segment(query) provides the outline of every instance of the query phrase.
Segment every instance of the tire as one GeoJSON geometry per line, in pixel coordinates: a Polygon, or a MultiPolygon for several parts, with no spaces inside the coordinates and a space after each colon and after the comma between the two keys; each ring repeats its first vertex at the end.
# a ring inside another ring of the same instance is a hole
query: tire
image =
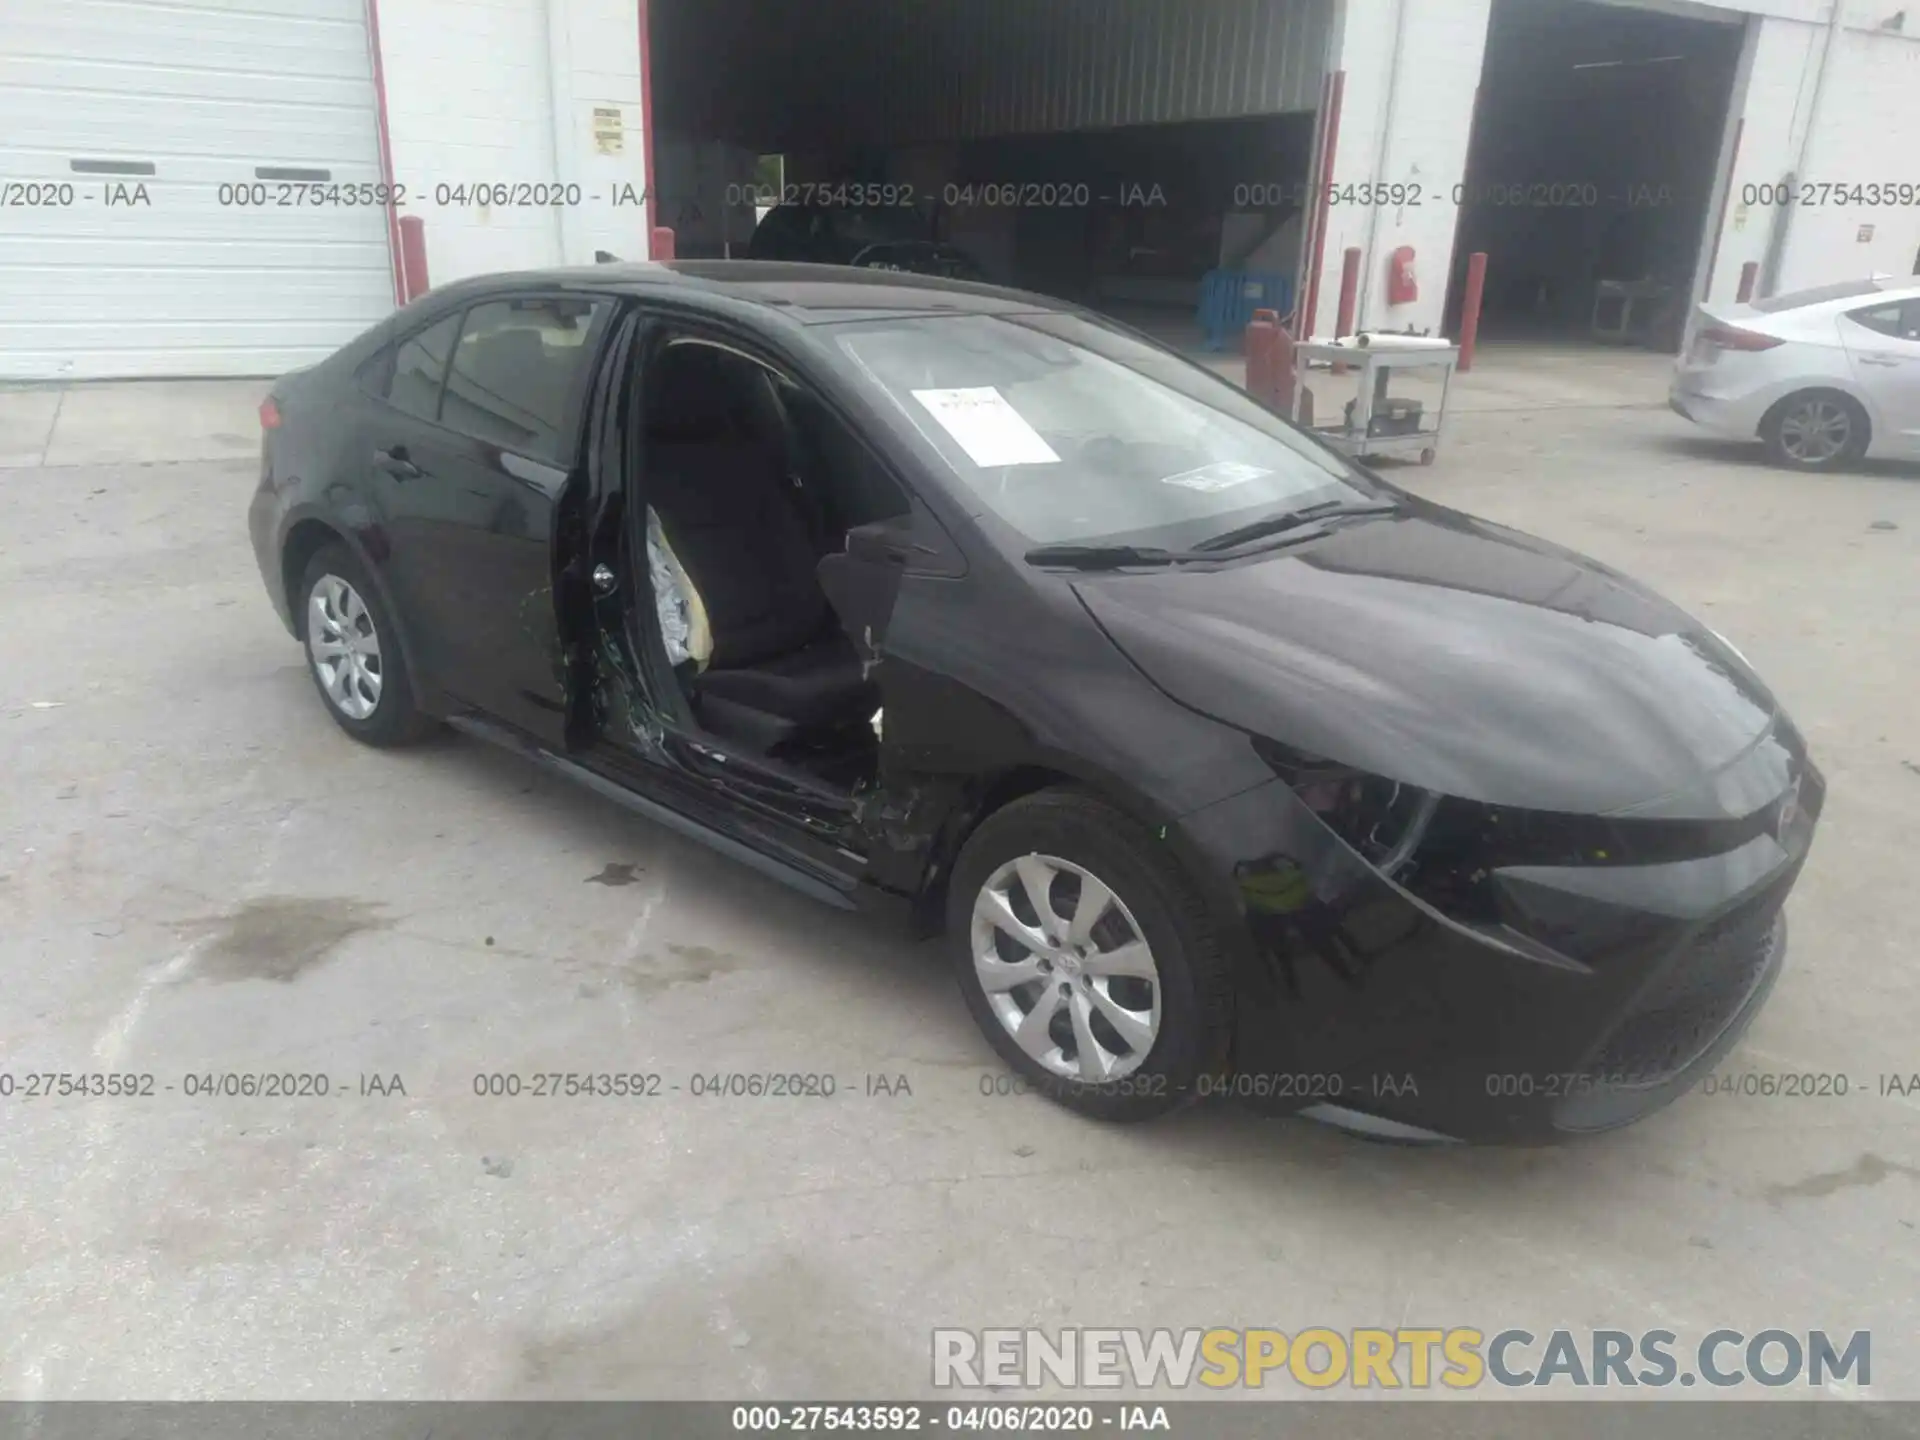
{"type": "Polygon", "coordinates": [[[1140,1121],[1160,1115],[1198,1097],[1226,1068],[1231,1036],[1232,992],[1229,963],[1207,907],[1174,858],[1139,822],[1111,805],[1073,790],[1053,789],[1016,800],[981,823],[959,853],[948,888],[947,927],[951,958],[966,1004],[989,1042],[1025,1083],[1078,1113],[1107,1121],[1140,1121]],[[1027,877],[1043,880],[1054,940],[1044,956],[1013,938],[1017,931],[1038,939],[1044,932],[1027,877]],[[1073,931],[1089,877],[1111,896],[1083,942],[1073,931]],[[981,968],[1005,963],[991,994],[981,968]],[[1144,941],[1146,977],[1132,940],[1144,941]],[[986,898],[990,885],[1010,914],[986,898]],[[1023,1028],[1030,1050],[1015,1037],[1023,1028]]]}
{"type": "Polygon", "coordinates": [[[296,611],[310,675],[330,716],[351,738],[384,749],[415,743],[437,728],[437,722],[420,710],[395,627],[380,595],[357,558],[338,542],[323,546],[311,557],[301,580],[296,611]]]}
{"type": "Polygon", "coordinates": [[[1838,391],[1813,389],[1794,393],[1776,404],[1762,421],[1761,434],[1772,462],[1785,468],[1811,472],[1831,471],[1856,463],[1865,452],[1870,440],[1870,419],[1854,399],[1838,391]]]}

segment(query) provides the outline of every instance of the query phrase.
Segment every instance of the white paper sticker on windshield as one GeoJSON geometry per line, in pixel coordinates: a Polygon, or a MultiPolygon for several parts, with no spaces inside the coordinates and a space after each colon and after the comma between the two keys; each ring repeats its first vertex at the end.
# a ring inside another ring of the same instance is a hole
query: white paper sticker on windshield
{"type": "Polygon", "coordinates": [[[913,395],[962,447],[975,465],[985,467],[1059,463],[1060,457],[995,387],[971,388],[914,390],[913,395]]]}
{"type": "Polygon", "coordinates": [[[1226,490],[1271,473],[1269,469],[1236,462],[1218,462],[1203,467],[1163,478],[1161,483],[1208,493],[1226,490]]]}

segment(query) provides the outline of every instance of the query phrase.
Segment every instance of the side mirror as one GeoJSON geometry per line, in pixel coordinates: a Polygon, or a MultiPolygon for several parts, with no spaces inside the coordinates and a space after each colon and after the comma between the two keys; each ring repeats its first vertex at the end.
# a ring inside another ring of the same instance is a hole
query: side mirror
{"type": "Polygon", "coordinates": [[[936,554],[932,548],[914,539],[912,515],[901,515],[851,528],[846,532],[845,553],[849,558],[869,563],[895,565],[903,565],[910,554],[936,554]]]}

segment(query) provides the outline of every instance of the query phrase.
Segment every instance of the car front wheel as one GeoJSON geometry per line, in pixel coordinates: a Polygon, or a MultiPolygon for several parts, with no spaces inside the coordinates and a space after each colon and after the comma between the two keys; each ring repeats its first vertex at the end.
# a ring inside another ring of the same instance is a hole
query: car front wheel
{"type": "Polygon", "coordinates": [[[395,630],[376,591],[359,562],[342,544],[330,544],[317,551],[308,563],[301,585],[301,633],[312,678],[331,716],[349,735],[367,744],[386,747],[412,743],[434,729],[434,722],[419,710],[395,630]]]}
{"type": "Polygon", "coordinates": [[[955,865],[948,897],[948,941],[960,986],[974,1018],[996,1051],[1032,1087],[1085,1115],[1108,1120],[1145,1120],[1195,1098],[1226,1068],[1232,1009],[1228,963],[1206,907],[1165,845],[1125,812],[1077,791],[1049,790],[1018,800],[986,819],[969,839],[955,865]]]}
{"type": "Polygon", "coordinates": [[[1836,391],[1809,390],[1793,394],[1777,404],[1764,419],[1761,432],[1771,458],[1778,464],[1794,469],[1814,471],[1834,469],[1858,460],[1868,446],[1870,420],[1855,400],[1836,391]]]}

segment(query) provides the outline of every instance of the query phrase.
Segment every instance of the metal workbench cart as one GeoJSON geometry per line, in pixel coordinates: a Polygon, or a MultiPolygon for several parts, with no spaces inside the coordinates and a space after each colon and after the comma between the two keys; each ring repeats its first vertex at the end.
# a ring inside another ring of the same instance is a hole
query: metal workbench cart
{"type": "Polygon", "coordinates": [[[1439,337],[1367,333],[1337,340],[1320,338],[1297,343],[1294,353],[1296,373],[1292,419],[1331,446],[1352,457],[1383,456],[1414,457],[1429,465],[1437,454],[1453,375],[1458,361],[1458,347],[1439,337]]]}

